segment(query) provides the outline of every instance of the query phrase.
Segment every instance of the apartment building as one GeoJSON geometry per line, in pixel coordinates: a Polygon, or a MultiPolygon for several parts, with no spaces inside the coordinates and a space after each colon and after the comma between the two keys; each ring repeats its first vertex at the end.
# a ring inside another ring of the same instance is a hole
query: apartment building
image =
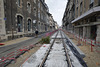
{"type": "Polygon", "coordinates": [[[63,25],[65,25],[65,27],[69,28],[67,29],[71,28],[71,32],[72,31],[76,34],[77,34],[82,37],[94,40],[96,39],[96,41],[100,41],[100,0],[68,0],[69,6],[68,3],[64,14],[63,21],[63,25]],[[68,27],[68,25],[70,22],[71,26],[72,27],[68,27]],[[69,22],[69,23],[67,22],[68,20],[69,22]],[[68,8],[69,7],[71,8],[68,8]]]}
{"type": "Polygon", "coordinates": [[[46,3],[45,4],[45,0],[38,0],[38,28],[40,32],[43,32],[48,31],[48,14],[47,14],[49,11],[49,9],[46,3]]]}
{"type": "Polygon", "coordinates": [[[47,18],[49,10],[49,9],[45,2],[45,0],[0,0],[0,41],[8,39],[8,40],[16,38],[18,38],[26,36],[33,36],[34,34],[34,32],[37,28],[39,32],[40,33],[44,32],[49,31],[48,28],[48,26],[51,26],[47,24],[49,23],[48,20],[48,16],[47,18]]]}
{"type": "Polygon", "coordinates": [[[50,26],[49,24],[50,30],[54,31],[52,30],[55,30],[55,22],[53,18],[52,14],[49,14],[49,20],[50,26]]]}
{"type": "Polygon", "coordinates": [[[6,35],[5,24],[4,11],[4,4],[3,0],[0,0],[0,40],[3,40],[7,38],[6,35]]]}
{"type": "Polygon", "coordinates": [[[37,2],[38,4],[37,0],[3,0],[4,4],[3,2],[4,6],[4,15],[5,21],[6,35],[8,39],[18,38],[21,37],[31,35],[33,35],[34,29],[34,25],[33,21],[36,20],[37,20],[37,2]]]}

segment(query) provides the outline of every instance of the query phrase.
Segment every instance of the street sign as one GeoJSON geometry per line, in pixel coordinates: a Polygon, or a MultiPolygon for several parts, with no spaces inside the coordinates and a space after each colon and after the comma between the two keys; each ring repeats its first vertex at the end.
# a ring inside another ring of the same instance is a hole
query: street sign
{"type": "Polygon", "coordinates": [[[7,19],[8,18],[4,18],[5,22],[7,19]]]}

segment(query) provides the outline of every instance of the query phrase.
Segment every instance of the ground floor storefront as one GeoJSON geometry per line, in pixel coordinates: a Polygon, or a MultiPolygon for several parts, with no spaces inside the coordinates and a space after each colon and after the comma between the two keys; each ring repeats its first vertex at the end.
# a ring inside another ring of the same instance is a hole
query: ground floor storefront
{"type": "MultiPolygon", "coordinates": [[[[100,41],[100,25],[99,24],[97,25],[89,25],[85,26],[87,25],[81,26],[78,27],[77,25],[74,29],[74,33],[78,35],[79,36],[83,37],[84,38],[92,39],[93,40],[100,41]]],[[[98,21],[98,23],[99,23],[99,22],[98,21]]]]}

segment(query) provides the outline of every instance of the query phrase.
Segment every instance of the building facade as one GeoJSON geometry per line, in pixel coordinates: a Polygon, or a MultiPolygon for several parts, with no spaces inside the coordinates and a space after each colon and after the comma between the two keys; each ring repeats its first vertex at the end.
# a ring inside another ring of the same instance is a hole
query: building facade
{"type": "Polygon", "coordinates": [[[25,36],[29,36],[34,35],[34,31],[37,29],[40,33],[43,32],[50,31],[48,30],[48,26],[49,26],[47,21],[48,21],[47,15],[48,16],[47,12],[49,12],[49,9],[45,2],[45,0],[0,0],[0,41],[5,40],[3,39],[8,39],[8,40],[21,37],[25,36]]]}
{"type": "Polygon", "coordinates": [[[73,28],[71,21],[75,19],[75,0],[68,0],[64,14],[62,21],[63,23],[62,24],[63,28],[71,32],[72,32],[73,28]]]}
{"type": "Polygon", "coordinates": [[[75,33],[76,34],[77,34],[82,37],[85,38],[92,39],[93,40],[100,41],[100,0],[68,0],[68,3],[70,3],[70,5],[67,5],[64,15],[63,20],[63,25],[69,29],[70,27],[71,29],[71,31],[75,33]],[[69,23],[73,26],[69,27],[68,26],[68,22],[67,21],[69,21],[69,23]],[[71,10],[69,10],[68,6],[69,6],[71,10]],[[68,10],[69,13],[67,13],[68,10]],[[70,16],[71,18],[72,19],[69,18],[70,16]]]}
{"type": "Polygon", "coordinates": [[[49,19],[48,23],[49,21],[49,26],[50,30],[53,30],[51,31],[55,30],[55,22],[53,18],[52,14],[49,14],[49,19]]]}
{"type": "Polygon", "coordinates": [[[49,9],[46,3],[45,4],[45,0],[38,0],[38,28],[40,32],[43,32],[48,31],[48,14],[47,14],[49,11],[49,9]]]}
{"type": "Polygon", "coordinates": [[[55,22],[55,29],[58,29],[59,27],[56,21],[55,22]]]}
{"type": "Polygon", "coordinates": [[[3,0],[0,0],[0,40],[2,40],[6,39],[6,34],[5,25],[4,14],[5,16],[4,9],[4,4],[3,0]]]}

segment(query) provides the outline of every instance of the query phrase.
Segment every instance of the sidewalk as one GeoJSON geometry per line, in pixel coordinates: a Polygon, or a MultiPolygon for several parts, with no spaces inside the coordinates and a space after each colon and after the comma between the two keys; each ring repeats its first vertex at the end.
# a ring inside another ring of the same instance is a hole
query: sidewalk
{"type": "MultiPolygon", "coordinates": [[[[85,62],[87,63],[88,67],[100,67],[100,53],[94,52],[96,51],[92,52],[91,51],[91,45],[84,45],[84,43],[83,42],[79,42],[82,44],[79,46],[78,47],[85,53],[86,57],[84,59],[85,62]]],[[[78,40],[74,38],[71,34],[66,33],[66,34],[73,42],[74,43],[77,45],[78,45],[78,40]]]]}
{"type": "Polygon", "coordinates": [[[32,38],[33,37],[24,37],[20,38],[8,41],[2,42],[0,43],[6,44],[1,46],[0,47],[1,47],[5,46],[10,45],[21,42],[32,38]]]}

